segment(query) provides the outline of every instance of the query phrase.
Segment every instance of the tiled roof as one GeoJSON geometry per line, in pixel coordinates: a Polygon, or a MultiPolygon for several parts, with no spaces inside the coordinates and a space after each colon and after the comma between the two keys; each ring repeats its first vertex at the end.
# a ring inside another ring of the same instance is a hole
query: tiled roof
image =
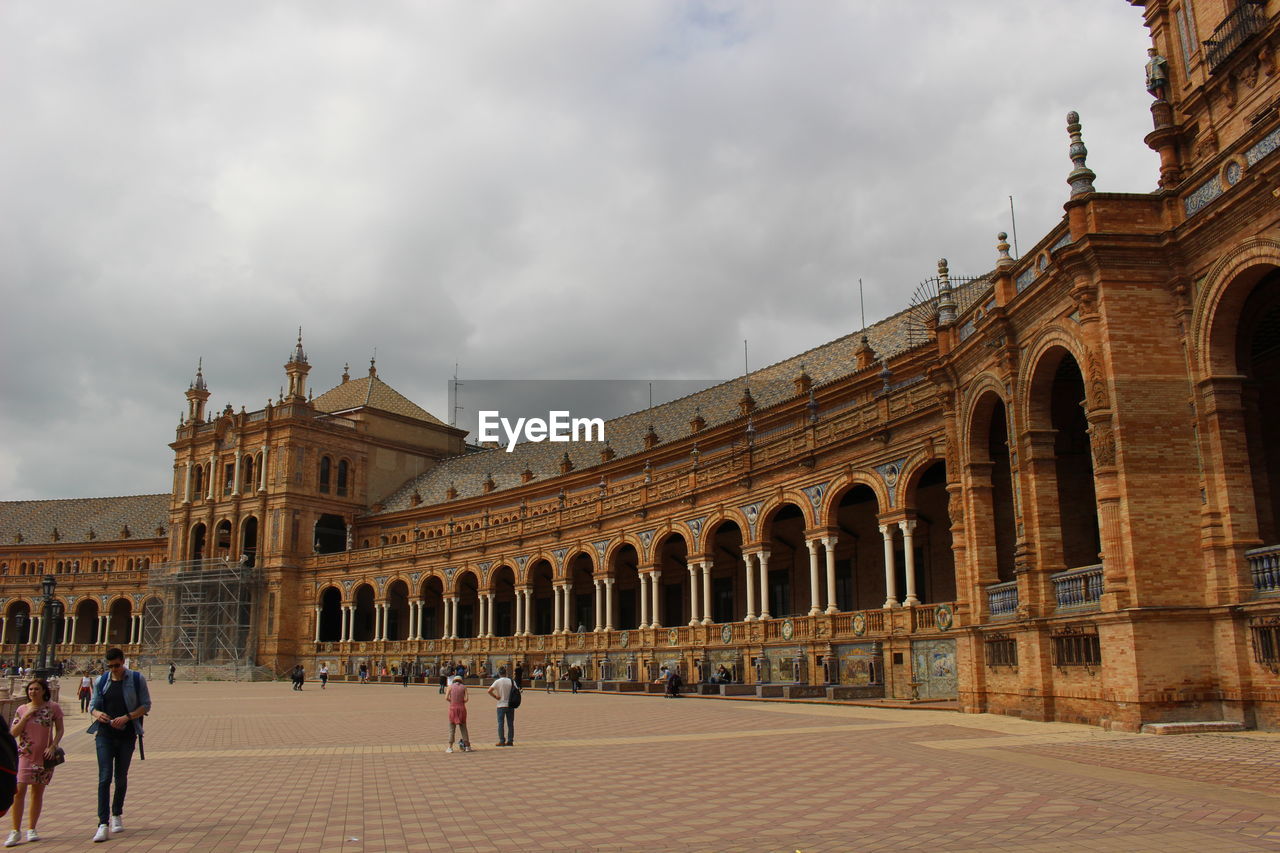
{"type": "MultiPolygon", "coordinates": [[[[497,491],[521,485],[521,473],[528,467],[541,483],[558,475],[562,456],[567,452],[576,469],[600,465],[600,446],[594,443],[518,443],[512,452],[491,448],[447,459],[407,483],[383,501],[383,513],[405,510],[413,505],[412,496],[416,491],[426,505],[444,502],[451,482],[460,498],[482,495],[485,476],[492,475],[497,491]]],[[[864,333],[878,357],[892,357],[924,342],[913,340],[913,316],[910,308],[867,328],[749,374],[749,387],[759,409],[770,407],[796,395],[794,381],[804,369],[818,387],[856,372],[856,353],[864,333]]],[[[689,437],[689,423],[698,412],[710,428],[741,418],[739,402],[743,395],[743,381],[740,377],[674,401],[606,421],[605,435],[618,458],[643,452],[645,436],[651,423],[661,443],[689,437]]],[[[991,283],[985,276],[955,287],[957,307],[963,312],[991,283]]],[[[895,377],[896,382],[909,377],[895,377]]]]}
{"type": "Polygon", "coordinates": [[[363,408],[375,409],[437,425],[443,425],[441,421],[396,391],[374,374],[344,382],[314,399],[313,404],[317,410],[330,413],[363,408]]]}
{"type": "Polygon", "coordinates": [[[4,547],[120,540],[132,538],[145,539],[155,537],[158,529],[167,529],[171,496],[167,494],[116,497],[0,502],[0,545],[4,547]]]}

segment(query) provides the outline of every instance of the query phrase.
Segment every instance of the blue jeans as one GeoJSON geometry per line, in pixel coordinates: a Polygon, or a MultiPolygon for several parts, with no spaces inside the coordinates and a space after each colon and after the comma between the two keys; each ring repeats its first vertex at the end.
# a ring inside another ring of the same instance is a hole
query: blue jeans
{"type": "Polygon", "coordinates": [[[112,735],[100,734],[95,737],[99,773],[98,792],[98,824],[108,824],[110,815],[122,816],[124,802],[127,790],[127,777],[129,767],[136,743],[136,737],[118,738],[112,735]],[[114,776],[115,790],[113,799],[111,793],[111,785],[114,776]]]}
{"type": "Polygon", "coordinates": [[[498,743],[514,743],[514,719],[515,709],[507,707],[497,707],[498,743]],[[504,738],[504,720],[506,724],[506,735],[504,738]]]}

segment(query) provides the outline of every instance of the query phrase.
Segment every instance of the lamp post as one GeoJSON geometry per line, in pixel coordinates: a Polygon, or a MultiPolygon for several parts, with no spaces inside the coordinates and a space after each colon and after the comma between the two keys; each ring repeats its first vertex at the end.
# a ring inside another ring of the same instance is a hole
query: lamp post
{"type": "Polygon", "coordinates": [[[27,624],[28,618],[26,613],[20,612],[14,615],[15,641],[15,647],[14,670],[16,673],[20,666],[20,656],[23,639],[23,633],[27,624]]]}
{"type": "Polygon", "coordinates": [[[41,589],[43,596],[40,625],[39,650],[35,672],[35,677],[47,680],[52,670],[49,664],[49,649],[53,626],[53,622],[56,617],[54,594],[56,587],[56,578],[52,575],[45,575],[42,580],[41,589]]]}

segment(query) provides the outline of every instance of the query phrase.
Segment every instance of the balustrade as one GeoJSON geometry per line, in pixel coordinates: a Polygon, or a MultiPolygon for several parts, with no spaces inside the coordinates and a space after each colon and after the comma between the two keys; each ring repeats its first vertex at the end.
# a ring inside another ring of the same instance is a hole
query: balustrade
{"type": "Polygon", "coordinates": [[[988,608],[990,616],[994,618],[1015,614],[1019,604],[1018,588],[1015,580],[987,586],[988,608]]]}
{"type": "Polygon", "coordinates": [[[1274,545],[1251,550],[1246,552],[1255,591],[1260,595],[1275,595],[1280,594],[1280,545],[1274,545]]]}
{"type": "Polygon", "coordinates": [[[1050,575],[1058,610],[1089,608],[1096,607],[1100,599],[1103,588],[1103,567],[1099,565],[1076,568],[1050,575]]]}

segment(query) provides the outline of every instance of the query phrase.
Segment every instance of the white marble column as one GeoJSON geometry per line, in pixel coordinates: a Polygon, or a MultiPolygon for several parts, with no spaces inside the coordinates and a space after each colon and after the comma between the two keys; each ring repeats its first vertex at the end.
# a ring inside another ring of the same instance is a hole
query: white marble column
{"type": "Polygon", "coordinates": [[[901,522],[901,528],[903,532],[906,592],[905,605],[910,606],[921,604],[916,590],[915,559],[913,543],[913,533],[917,520],[909,519],[901,522]]]}
{"type": "Polygon", "coordinates": [[[206,498],[208,500],[213,500],[215,492],[214,485],[218,475],[217,468],[218,460],[216,454],[211,454],[209,461],[209,465],[208,488],[206,498]]]}
{"type": "Polygon", "coordinates": [[[267,488],[267,471],[268,449],[266,442],[263,442],[261,448],[260,475],[259,492],[265,492],[267,488]]]}
{"type": "Polygon", "coordinates": [[[572,633],[576,631],[577,625],[574,621],[574,588],[571,582],[566,582],[564,586],[563,598],[564,610],[564,629],[565,633],[572,633]]]}
{"type": "Polygon", "coordinates": [[[74,643],[76,634],[76,628],[78,624],[78,616],[72,616],[70,620],[70,630],[67,641],[69,643],[74,643]]]}
{"type": "Polygon", "coordinates": [[[687,565],[690,577],[690,617],[689,626],[695,626],[700,624],[699,614],[700,582],[699,575],[700,563],[695,562],[691,562],[687,565]]]}
{"type": "Polygon", "coordinates": [[[231,496],[234,497],[240,494],[242,454],[238,451],[235,458],[233,478],[233,483],[231,496]]]}
{"type": "Polygon", "coordinates": [[[527,636],[532,635],[532,628],[534,620],[533,607],[533,590],[527,587],[524,591],[524,634],[527,636]]]}
{"type": "Polygon", "coordinates": [[[593,579],[594,589],[594,616],[593,631],[598,632],[602,629],[602,614],[603,592],[604,585],[602,579],[597,577],[593,579]]]}
{"type": "Polygon", "coordinates": [[[321,608],[318,606],[313,608],[315,619],[314,643],[319,643],[321,640],[320,636],[321,614],[322,613],[321,608]]]}
{"type": "Polygon", "coordinates": [[[760,595],[760,607],[759,620],[763,621],[771,618],[769,604],[768,567],[768,559],[771,553],[766,549],[762,549],[758,554],[759,563],[760,595]]]}
{"type": "Polygon", "coordinates": [[[821,611],[820,599],[819,553],[821,546],[822,540],[816,539],[811,539],[806,541],[807,548],[809,553],[811,605],[809,612],[810,616],[818,615],[821,611]]]}
{"type": "Polygon", "coordinates": [[[185,476],[183,504],[190,504],[192,499],[191,496],[192,476],[193,464],[190,460],[185,463],[185,476]]]}
{"type": "Polygon", "coordinates": [[[895,530],[897,526],[897,522],[892,522],[878,526],[884,541],[885,580],[887,595],[883,608],[894,608],[899,606],[896,590],[896,574],[895,555],[893,542],[895,530]]]}
{"type": "MultiPolygon", "coordinates": [[[[102,616],[101,633],[99,644],[107,644],[109,640],[111,625],[111,619],[109,611],[107,614],[102,616]]],[[[38,636],[38,634],[33,634],[33,636],[38,636]]],[[[38,622],[38,617],[35,618],[38,622]]]]}
{"type": "Polygon", "coordinates": [[[829,536],[822,541],[825,548],[826,564],[827,601],[826,613],[831,614],[838,612],[838,606],[836,596],[835,553],[838,540],[838,536],[829,536]]]}
{"type": "Polygon", "coordinates": [[[638,574],[639,588],[638,592],[641,615],[639,628],[647,628],[650,624],[649,607],[650,599],[647,588],[647,583],[650,576],[647,572],[638,574]]]}
{"type": "Polygon", "coordinates": [[[456,595],[451,598],[451,618],[450,622],[451,628],[451,638],[455,639],[459,639],[458,630],[458,619],[460,600],[456,595]]]}
{"type": "Polygon", "coordinates": [[[746,613],[743,621],[751,622],[756,620],[756,572],[753,562],[756,554],[744,551],[742,556],[743,560],[745,575],[746,605],[746,613]]]}
{"type": "Polygon", "coordinates": [[[702,624],[707,625],[712,624],[711,575],[713,565],[713,561],[706,561],[702,563],[703,583],[703,615],[702,624]]]}
{"type": "Polygon", "coordinates": [[[562,593],[562,588],[558,583],[553,586],[552,608],[553,614],[553,619],[552,634],[558,634],[562,632],[562,623],[563,609],[561,597],[562,593]]]}
{"type": "Polygon", "coordinates": [[[490,592],[487,596],[488,601],[486,627],[486,636],[490,637],[494,636],[494,621],[496,594],[490,592]]]}
{"type": "Polygon", "coordinates": [[[656,568],[650,576],[652,599],[651,626],[654,628],[662,627],[663,621],[661,617],[661,574],[656,568]]]}
{"type": "Polygon", "coordinates": [[[350,619],[349,605],[341,605],[340,610],[340,638],[339,642],[350,642],[350,629],[349,625],[350,619]]]}
{"type": "Polygon", "coordinates": [[[614,629],[614,592],[613,588],[615,579],[611,576],[605,578],[605,628],[610,631],[614,629]]]}

